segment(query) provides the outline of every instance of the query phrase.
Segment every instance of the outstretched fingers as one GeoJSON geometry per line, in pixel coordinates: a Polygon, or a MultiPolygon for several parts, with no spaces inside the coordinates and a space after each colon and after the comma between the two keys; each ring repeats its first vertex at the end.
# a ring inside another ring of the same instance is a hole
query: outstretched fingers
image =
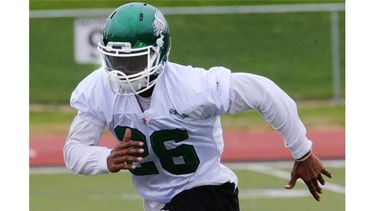
{"type": "Polygon", "coordinates": [[[121,170],[122,169],[129,170],[134,169],[137,167],[132,163],[135,162],[140,162],[144,159],[141,156],[142,153],[144,153],[144,149],[141,147],[145,144],[141,141],[137,141],[131,140],[131,129],[126,129],[122,142],[114,147],[111,153],[108,157],[107,159],[107,163],[108,169],[112,172],[117,172],[121,170]]]}
{"type": "Polygon", "coordinates": [[[327,177],[331,178],[334,176],[332,174],[325,169],[323,169],[322,172],[322,174],[326,175],[327,177]]]}
{"type": "Polygon", "coordinates": [[[126,128],[124,136],[122,142],[129,142],[131,138],[131,129],[130,128],[126,128]]]}
{"type": "MultiPolygon", "coordinates": [[[[313,196],[316,199],[314,200],[320,201],[320,197],[319,192],[317,189],[317,188],[314,183],[315,183],[316,182],[316,184],[317,184],[316,179],[315,181],[315,182],[314,181],[304,181],[308,188],[310,192],[313,196]]],[[[319,188],[321,193],[321,188],[318,186],[319,187],[318,190],[319,188]]]]}
{"type": "Polygon", "coordinates": [[[317,178],[320,184],[325,185],[325,181],[320,173],[317,178]]]}
{"type": "Polygon", "coordinates": [[[287,185],[283,186],[287,189],[292,189],[295,185],[298,179],[298,177],[293,174],[292,173],[291,178],[287,185]]]}
{"type": "Polygon", "coordinates": [[[115,152],[118,153],[112,157],[114,157],[113,160],[114,163],[119,164],[126,162],[130,162],[128,163],[134,162],[138,162],[142,160],[142,157],[137,156],[142,153],[143,153],[143,149],[128,149],[119,152],[115,152]]]}
{"type": "Polygon", "coordinates": [[[315,178],[312,182],[314,186],[317,193],[322,194],[323,192],[321,187],[319,186],[317,178],[316,180],[315,178]]]}
{"type": "Polygon", "coordinates": [[[332,178],[332,174],[325,169],[322,164],[318,157],[313,154],[301,161],[295,161],[291,174],[291,178],[289,182],[285,187],[287,189],[292,189],[295,185],[297,180],[300,178],[304,181],[315,200],[320,201],[321,196],[319,195],[323,193],[323,189],[319,185],[325,185],[325,181],[323,175],[328,176],[326,177],[332,178]]]}

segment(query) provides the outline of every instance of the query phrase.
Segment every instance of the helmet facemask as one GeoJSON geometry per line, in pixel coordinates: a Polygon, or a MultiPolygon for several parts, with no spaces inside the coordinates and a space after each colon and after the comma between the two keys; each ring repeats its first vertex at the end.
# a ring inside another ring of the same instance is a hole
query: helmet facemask
{"type": "Polygon", "coordinates": [[[131,43],[121,42],[108,42],[105,47],[100,41],[97,48],[101,52],[103,65],[108,74],[109,85],[111,89],[115,94],[124,95],[132,95],[141,93],[151,88],[155,84],[162,69],[162,63],[160,60],[160,49],[163,44],[163,36],[158,39],[157,46],[148,46],[140,48],[131,48],[131,43]]]}

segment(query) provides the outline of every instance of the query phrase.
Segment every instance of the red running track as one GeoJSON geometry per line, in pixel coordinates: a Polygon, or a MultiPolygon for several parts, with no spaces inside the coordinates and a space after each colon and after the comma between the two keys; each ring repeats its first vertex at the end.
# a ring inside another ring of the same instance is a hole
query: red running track
{"type": "MultiPolygon", "coordinates": [[[[225,141],[224,152],[222,156],[222,161],[227,162],[235,162],[264,161],[287,160],[291,160],[291,155],[288,149],[284,147],[281,135],[275,131],[276,132],[224,132],[224,139],[225,141]]],[[[45,166],[64,166],[62,151],[63,146],[65,142],[65,137],[47,136],[41,136],[37,137],[30,137],[29,149],[29,163],[30,167],[45,166]]],[[[313,141],[313,147],[314,153],[318,155],[321,159],[345,159],[345,135],[344,131],[335,132],[312,132],[308,133],[308,137],[313,141]]],[[[100,145],[112,147],[117,143],[110,135],[104,135],[100,145]]]]}

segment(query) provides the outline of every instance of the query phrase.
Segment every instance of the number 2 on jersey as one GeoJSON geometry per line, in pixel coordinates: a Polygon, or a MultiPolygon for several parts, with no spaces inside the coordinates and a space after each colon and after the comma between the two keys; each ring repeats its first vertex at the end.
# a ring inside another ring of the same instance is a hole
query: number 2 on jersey
{"type": "MultiPolygon", "coordinates": [[[[188,138],[187,130],[174,129],[172,130],[162,130],[153,132],[150,138],[151,146],[153,150],[159,159],[162,166],[165,170],[173,174],[179,175],[192,173],[196,171],[199,165],[200,161],[193,146],[186,144],[182,144],[172,149],[167,149],[165,145],[165,141],[174,141],[177,143],[182,142],[188,138]],[[176,164],[173,158],[183,158],[184,163],[180,164],[176,164]]],[[[158,174],[159,172],[154,162],[151,161],[149,162],[140,163],[140,166],[133,170],[129,170],[135,175],[145,175],[158,174]]],[[[144,152],[141,157],[147,157],[149,154],[146,138],[144,134],[138,130],[131,127],[131,139],[141,141],[145,144],[143,146],[144,152]]],[[[117,126],[115,130],[116,135],[119,140],[123,140],[124,135],[125,131],[129,127],[117,126]]]]}

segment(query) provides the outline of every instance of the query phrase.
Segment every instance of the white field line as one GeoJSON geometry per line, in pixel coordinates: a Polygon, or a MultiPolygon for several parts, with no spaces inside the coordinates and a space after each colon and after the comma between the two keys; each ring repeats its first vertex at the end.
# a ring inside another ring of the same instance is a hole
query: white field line
{"type": "MultiPolygon", "coordinates": [[[[239,193],[239,198],[242,199],[249,199],[272,198],[290,198],[303,197],[307,197],[311,194],[308,191],[304,190],[291,190],[269,189],[241,189],[239,193]]],[[[107,199],[120,200],[142,200],[142,199],[139,194],[135,193],[114,194],[110,194],[107,193],[103,194],[91,194],[89,195],[89,199],[94,201],[99,200],[107,199]]]]}
{"type": "Polygon", "coordinates": [[[59,166],[57,167],[30,167],[29,170],[29,175],[49,174],[60,174],[69,173],[74,174],[65,167],[59,166]]]}
{"type": "MultiPolygon", "coordinates": [[[[234,170],[246,170],[253,171],[273,176],[284,179],[289,180],[290,176],[290,172],[284,171],[276,168],[292,167],[293,162],[257,162],[255,163],[225,163],[228,167],[234,170]]],[[[288,190],[280,188],[281,189],[240,189],[239,199],[248,199],[271,198],[282,198],[305,197],[309,196],[311,194],[306,190],[297,190],[299,189],[288,190]]],[[[105,198],[110,198],[122,200],[142,200],[140,196],[136,193],[130,193],[126,194],[115,194],[111,195],[105,194],[92,194],[89,196],[91,200],[101,200],[105,198]]],[[[31,174],[55,174],[70,173],[70,171],[64,167],[32,167],[29,172],[31,174]]],[[[345,188],[339,185],[333,184],[327,184],[323,187],[327,190],[337,193],[345,194],[345,188]]],[[[336,167],[336,168],[345,166],[345,161],[341,160],[330,160],[328,161],[323,161],[327,168],[332,167],[336,167]]]]}
{"type": "Polygon", "coordinates": [[[242,199],[250,199],[271,198],[291,198],[302,197],[306,197],[310,196],[310,192],[305,190],[293,190],[273,189],[240,189],[239,192],[239,198],[242,199]]]}
{"type": "MultiPolygon", "coordinates": [[[[228,167],[232,169],[244,169],[269,175],[277,177],[282,179],[286,179],[286,181],[289,181],[290,177],[290,173],[291,172],[278,169],[270,163],[231,163],[233,164],[228,164],[228,167]]],[[[327,190],[337,193],[341,193],[344,194],[345,192],[345,187],[336,184],[330,183],[326,183],[323,187],[327,190]]],[[[343,167],[345,163],[343,162],[345,161],[336,161],[324,162],[323,160],[323,162],[327,168],[332,165],[339,167],[339,166],[343,167]]],[[[287,165],[287,161],[282,163],[277,164],[275,165],[282,166],[287,165]]],[[[293,163],[289,162],[289,167],[293,167],[292,166],[293,163]]],[[[303,183],[302,179],[297,181],[303,183]]]]}
{"type": "MultiPolygon", "coordinates": [[[[286,168],[290,167],[291,168],[293,164],[293,162],[289,161],[277,161],[273,162],[245,162],[224,163],[224,166],[225,165],[232,169],[247,170],[249,165],[263,165],[272,168],[286,168]]],[[[71,173],[66,167],[62,166],[58,166],[56,167],[30,167],[29,170],[29,174],[56,174],[67,173],[71,173]]],[[[329,168],[329,167],[340,168],[345,167],[345,161],[343,160],[324,160],[323,162],[326,167],[329,168]]]]}

